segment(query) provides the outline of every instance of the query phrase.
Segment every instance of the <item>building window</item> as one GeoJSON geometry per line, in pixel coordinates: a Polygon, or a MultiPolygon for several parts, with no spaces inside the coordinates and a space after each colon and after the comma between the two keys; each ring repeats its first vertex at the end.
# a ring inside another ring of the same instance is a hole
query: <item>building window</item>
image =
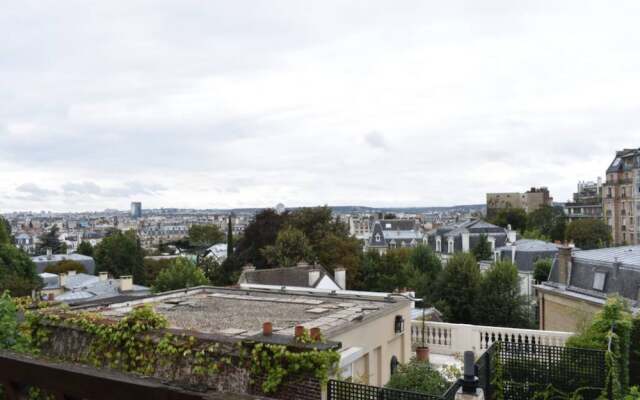
{"type": "Polygon", "coordinates": [[[440,238],[436,238],[436,252],[440,252],[442,251],[441,246],[441,240],[440,238]]]}
{"type": "Polygon", "coordinates": [[[391,375],[393,375],[397,372],[399,364],[399,362],[396,356],[392,356],[390,363],[390,369],[391,375]]]}
{"type": "Polygon", "coordinates": [[[381,240],[380,234],[376,234],[375,237],[375,241],[378,242],[381,240]]]}
{"type": "Polygon", "coordinates": [[[401,315],[397,315],[395,318],[394,326],[394,330],[396,334],[403,333],[404,331],[404,319],[401,315]]]}
{"type": "Polygon", "coordinates": [[[454,252],[454,243],[453,239],[450,239],[448,242],[448,252],[449,254],[453,254],[454,252]]]}
{"type": "Polygon", "coordinates": [[[592,288],[599,291],[604,291],[605,284],[606,278],[606,273],[604,272],[595,272],[594,277],[593,284],[592,288]]]}

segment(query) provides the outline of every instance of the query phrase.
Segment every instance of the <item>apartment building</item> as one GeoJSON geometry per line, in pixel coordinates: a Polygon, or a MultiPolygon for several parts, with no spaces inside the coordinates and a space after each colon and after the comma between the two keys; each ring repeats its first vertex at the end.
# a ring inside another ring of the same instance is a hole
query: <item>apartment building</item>
{"type": "Polygon", "coordinates": [[[618,152],[607,170],[606,182],[603,188],[603,209],[605,220],[610,227],[614,244],[621,245],[629,244],[633,245],[639,243],[638,237],[640,232],[640,189],[640,149],[626,149],[618,152]]]}
{"type": "Polygon", "coordinates": [[[550,195],[548,188],[544,187],[534,187],[523,193],[516,192],[500,193],[487,193],[486,198],[487,218],[492,219],[501,209],[518,208],[522,208],[528,213],[532,212],[543,206],[547,205],[551,206],[553,203],[553,199],[550,195]]]}
{"type": "Polygon", "coordinates": [[[573,199],[565,204],[565,213],[567,217],[567,222],[570,222],[581,219],[601,219],[603,216],[603,206],[602,191],[603,185],[602,180],[599,176],[597,181],[582,181],[577,184],[577,192],[573,194],[573,199]]]}

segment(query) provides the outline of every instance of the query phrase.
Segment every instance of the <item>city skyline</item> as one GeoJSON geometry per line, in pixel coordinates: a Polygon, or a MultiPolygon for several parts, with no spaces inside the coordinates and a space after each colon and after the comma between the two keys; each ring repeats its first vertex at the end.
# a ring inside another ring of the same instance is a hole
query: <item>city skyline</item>
{"type": "Polygon", "coordinates": [[[0,17],[0,34],[11,39],[0,43],[2,87],[0,117],[0,212],[27,210],[79,211],[127,208],[130,201],[141,201],[145,208],[226,208],[271,207],[280,202],[293,206],[358,205],[377,207],[441,206],[484,203],[486,192],[524,191],[534,186],[547,186],[556,202],[569,200],[578,181],[603,178],[616,150],[633,147],[640,125],[635,117],[640,99],[639,56],[635,50],[640,37],[635,27],[640,3],[623,1],[615,9],[605,3],[569,1],[549,7],[518,4],[509,1],[463,2],[407,1],[389,8],[387,2],[323,2],[310,5],[289,1],[273,4],[206,2],[155,3],[115,1],[101,4],[67,3],[45,8],[26,2],[9,2],[0,17]]]}

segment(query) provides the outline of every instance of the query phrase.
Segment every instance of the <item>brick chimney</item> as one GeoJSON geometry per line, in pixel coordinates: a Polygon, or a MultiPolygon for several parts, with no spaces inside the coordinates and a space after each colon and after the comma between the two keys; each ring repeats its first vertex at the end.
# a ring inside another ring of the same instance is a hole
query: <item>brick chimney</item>
{"type": "Polygon", "coordinates": [[[132,276],[128,275],[130,276],[121,276],[119,280],[120,284],[119,288],[121,292],[130,291],[132,290],[133,286],[133,280],[132,276]]]}
{"type": "Polygon", "coordinates": [[[565,245],[563,245],[558,248],[557,262],[558,272],[558,280],[560,284],[568,285],[570,277],[571,266],[572,260],[572,247],[565,245]]]}

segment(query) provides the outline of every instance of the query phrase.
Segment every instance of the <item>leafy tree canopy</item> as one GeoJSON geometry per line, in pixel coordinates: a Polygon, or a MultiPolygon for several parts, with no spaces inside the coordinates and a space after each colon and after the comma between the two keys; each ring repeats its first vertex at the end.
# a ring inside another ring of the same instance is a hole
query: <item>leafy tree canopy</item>
{"type": "Polygon", "coordinates": [[[142,282],[144,279],[144,252],[134,231],[121,232],[115,229],[97,245],[94,250],[96,266],[98,272],[106,272],[115,277],[119,277],[125,275],[133,275],[134,282],[142,282]]]}
{"type": "Polygon", "coordinates": [[[554,241],[559,240],[564,240],[565,236],[565,229],[566,225],[564,212],[562,208],[545,205],[530,213],[529,214],[527,220],[527,229],[532,230],[537,230],[543,235],[554,241]]]}
{"type": "Polygon", "coordinates": [[[91,257],[93,257],[94,249],[90,242],[86,241],[82,241],[78,246],[77,251],[75,251],[79,254],[91,257]]]}
{"type": "Polygon", "coordinates": [[[59,262],[48,266],[44,270],[44,272],[52,273],[56,274],[65,273],[69,271],[75,271],[78,273],[86,273],[86,269],[85,269],[84,265],[77,261],[71,260],[63,260],[59,262]]]}
{"type": "Polygon", "coordinates": [[[566,240],[574,242],[577,247],[585,250],[606,247],[610,244],[612,239],[609,226],[604,221],[597,219],[582,219],[578,220],[575,220],[569,223],[566,228],[566,240]]]}
{"type": "Polygon", "coordinates": [[[170,267],[173,263],[174,259],[166,258],[157,259],[149,258],[144,258],[143,262],[144,268],[143,278],[138,283],[145,286],[152,286],[155,282],[160,272],[170,267]]]}
{"type": "Polygon", "coordinates": [[[417,297],[424,299],[427,305],[432,305],[435,301],[435,291],[437,278],[442,270],[442,263],[435,253],[428,247],[423,245],[419,245],[411,251],[409,258],[409,265],[407,281],[407,287],[415,289],[417,297]]]}
{"type": "Polygon", "coordinates": [[[42,283],[40,278],[36,275],[36,266],[27,254],[10,244],[0,244],[0,291],[8,290],[14,296],[21,296],[30,295],[32,290],[40,287],[42,283]]]}
{"type": "Polygon", "coordinates": [[[476,320],[483,325],[513,327],[528,327],[529,324],[527,302],[524,296],[520,295],[520,282],[517,267],[510,262],[497,262],[488,269],[483,275],[481,280],[476,313],[476,320]]]}
{"type": "Polygon", "coordinates": [[[481,279],[481,274],[474,256],[470,253],[457,253],[447,262],[442,272],[439,276],[437,282],[436,296],[438,299],[436,306],[443,314],[446,321],[454,323],[474,323],[477,315],[477,303],[481,279]]]}
{"type": "Polygon", "coordinates": [[[196,249],[202,249],[210,247],[215,244],[221,243],[225,243],[225,234],[215,225],[192,225],[189,229],[188,238],[189,244],[196,249]]]}
{"type": "Polygon", "coordinates": [[[480,234],[479,241],[476,245],[472,250],[472,252],[477,260],[487,260],[491,259],[493,255],[492,252],[490,243],[489,243],[485,234],[480,234]]]}
{"type": "Polygon", "coordinates": [[[266,246],[274,245],[276,241],[278,233],[283,226],[288,217],[288,213],[278,214],[274,209],[265,209],[256,215],[252,222],[245,228],[244,235],[237,243],[235,250],[235,254],[242,260],[252,264],[259,268],[271,265],[261,251],[266,246]]]}
{"type": "Polygon", "coordinates": [[[261,251],[270,264],[279,266],[288,267],[296,265],[299,261],[311,260],[311,248],[308,239],[302,231],[298,229],[290,227],[286,227],[278,233],[275,245],[265,247],[261,251]]]}
{"type": "Polygon", "coordinates": [[[408,266],[411,249],[391,249],[382,255],[375,251],[370,251],[364,254],[361,275],[361,282],[365,290],[383,292],[389,292],[406,287],[408,282],[408,266]]]}
{"type": "Polygon", "coordinates": [[[50,229],[50,230],[42,234],[39,238],[39,242],[36,249],[36,254],[41,255],[46,254],[49,248],[53,254],[61,254],[63,249],[62,245],[63,245],[59,239],[59,230],[58,226],[54,224],[50,229]]]}
{"type": "Polygon", "coordinates": [[[508,208],[499,210],[494,218],[490,222],[494,224],[506,228],[509,224],[515,230],[522,231],[526,230],[527,222],[527,215],[524,209],[520,208],[508,208]]]}
{"type": "Polygon", "coordinates": [[[11,244],[12,240],[11,239],[11,228],[9,222],[1,216],[0,217],[0,244],[11,244]]]}
{"type": "Polygon", "coordinates": [[[203,285],[205,285],[209,283],[202,270],[201,270],[192,262],[185,258],[177,258],[168,268],[161,271],[158,276],[152,288],[154,292],[161,292],[203,285]]]}

